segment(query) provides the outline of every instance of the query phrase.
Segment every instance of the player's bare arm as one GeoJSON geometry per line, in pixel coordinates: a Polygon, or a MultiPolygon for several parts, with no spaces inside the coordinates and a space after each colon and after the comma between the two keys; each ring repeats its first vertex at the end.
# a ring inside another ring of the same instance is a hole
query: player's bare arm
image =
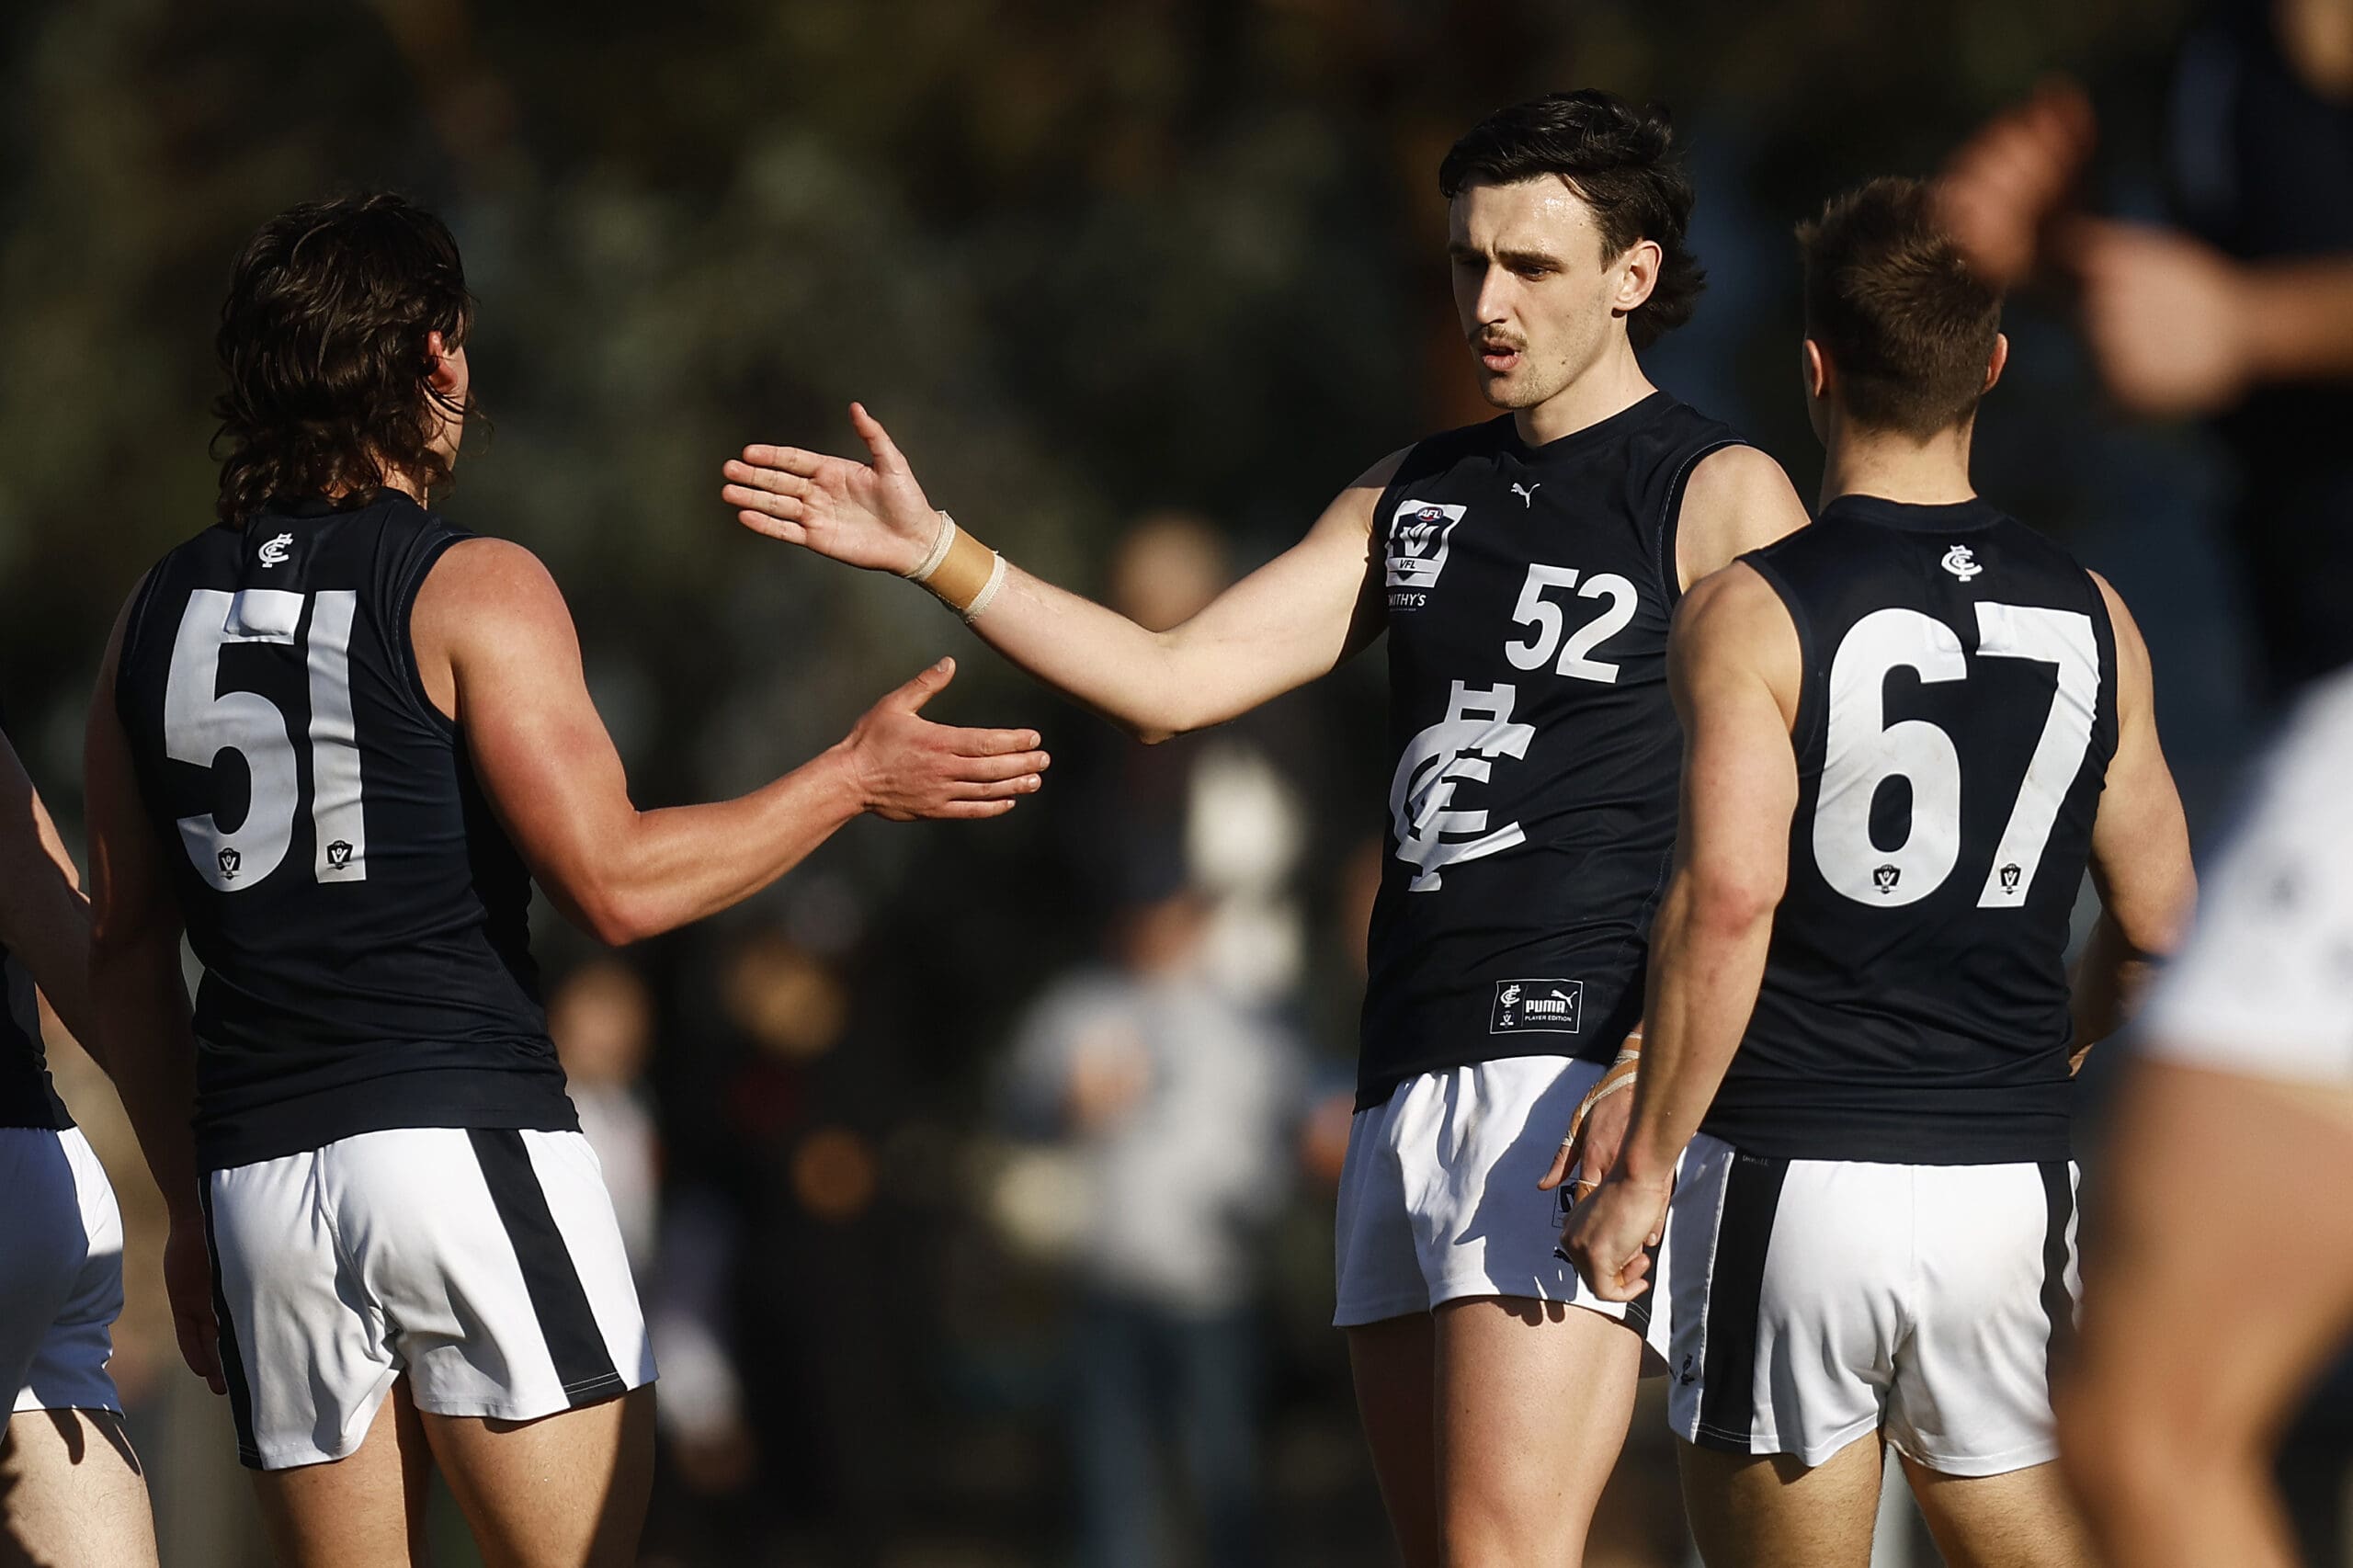
{"type": "Polygon", "coordinates": [[[1725,567],[1742,554],[1771,543],[1806,525],[1810,517],[1779,462],[1757,448],[1736,444],[1710,454],[1694,466],[1684,493],[1676,535],[1678,581],[1686,590],[1725,567]]]}
{"type": "MultiPolygon", "coordinates": [[[[1808,515],[1780,464],[1756,448],[1732,445],[1710,455],[1695,465],[1683,494],[1676,539],[1679,586],[1686,588],[1725,567],[1743,553],[1771,543],[1808,523],[1808,515]]],[[[1616,1162],[1631,1113],[1631,1090],[1638,1072],[1644,1033],[1639,1027],[1630,1034],[1618,1061],[1578,1105],[1554,1162],[1538,1187],[1552,1191],[1576,1172],[1575,1190],[1579,1196],[1597,1186],[1600,1175],[1616,1162]]]]}
{"type": "Polygon", "coordinates": [[[952,679],[952,661],[941,661],[882,699],[833,749],[762,789],[731,801],[644,812],[631,804],[621,761],[586,689],[576,631],[559,589],[535,556],[510,542],[483,538],[451,547],[420,589],[412,628],[420,674],[434,704],[460,725],[484,790],[540,881],[567,916],[608,943],[633,942],[712,915],[770,884],[856,816],[870,812],[892,820],[994,818],[1039,788],[1049,759],[1033,731],[949,728],[920,718],[920,709],[952,679]]]}
{"type": "Polygon", "coordinates": [[[1563,1246],[1589,1284],[1607,1300],[1630,1301],[1648,1288],[1646,1249],[1662,1233],[1677,1162],[1695,1134],[1738,1047],[1763,978],[1774,915],[1787,882],[1787,843],[1800,784],[1790,736],[1799,688],[1802,658],[1794,625],[1768,584],[1745,566],[1736,565],[1697,585],[1678,609],[1669,649],[1669,683],[1686,737],[1677,860],[1654,927],[1643,1066],[1621,1155],[1592,1198],[1574,1210],[1563,1246]]]}
{"type": "Polygon", "coordinates": [[[176,1335],[186,1362],[219,1393],[226,1392],[220,1365],[193,1133],[196,1046],[181,963],[182,916],[169,887],[167,866],[144,811],[114,697],[124,624],[119,619],[104,657],[85,734],[85,791],[90,861],[89,978],[92,1049],[109,1071],[170,1216],[164,1267],[176,1335]]]}
{"type": "Polygon", "coordinates": [[[2120,597],[2095,573],[2113,628],[2118,665],[2118,742],[2094,824],[2090,871],[2103,908],[2074,974],[2074,1065],[2079,1066],[2091,1047],[2127,1022],[2154,964],[2176,950],[2186,933],[2197,892],[2184,811],[2160,744],[2155,723],[2151,662],[2145,642],[2120,597]]]}
{"type": "Polygon", "coordinates": [[[99,1049],[91,1022],[87,972],[89,915],[77,873],[47,810],[12,746],[0,737],[0,943],[20,957],[68,1031],[96,1055],[99,1049]]]}
{"type": "MultiPolygon", "coordinates": [[[[1332,502],[1298,544],[1228,590],[1192,620],[1158,633],[1007,563],[1004,581],[972,623],[983,639],[1029,673],[1150,742],[1224,722],[1330,671],[1370,642],[1382,628],[1380,585],[1372,562],[1373,508],[1404,454],[1377,463],[1332,502]]],[[[911,575],[920,569],[942,535],[942,519],[887,432],[861,405],[852,404],[851,422],[870,453],[868,464],[790,447],[753,446],[724,467],[723,500],[755,530],[855,566],[911,575]]]]}

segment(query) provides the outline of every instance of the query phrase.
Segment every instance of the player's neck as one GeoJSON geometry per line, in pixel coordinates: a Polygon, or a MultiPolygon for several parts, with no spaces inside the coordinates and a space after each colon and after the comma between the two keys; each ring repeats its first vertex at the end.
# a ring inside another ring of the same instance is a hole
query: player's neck
{"type": "Polygon", "coordinates": [[[1824,507],[1843,495],[1862,494],[1914,505],[1946,505],[1971,500],[1977,495],[1970,478],[1970,428],[1964,425],[1922,442],[1900,434],[1834,428],[1827,442],[1820,501],[1824,507]]]}
{"type": "Polygon", "coordinates": [[[1543,403],[1513,411],[1516,427],[1520,439],[1530,447],[1540,446],[1593,426],[1635,404],[1656,391],[1642,370],[1630,345],[1621,339],[1572,381],[1543,403]]]}

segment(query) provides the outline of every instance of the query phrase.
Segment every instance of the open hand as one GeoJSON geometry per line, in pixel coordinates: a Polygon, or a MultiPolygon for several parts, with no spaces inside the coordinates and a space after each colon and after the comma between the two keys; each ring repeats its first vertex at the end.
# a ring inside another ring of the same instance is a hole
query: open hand
{"type": "Polygon", "coordinates": [[[944,658],[877,702],[837,747],[849,769],[864,808],[894,822],[929,818],[980,818],[998,816],[1013,809],[1019,796],[1038,791],[1050,761],[1035,731],[964,729],[940,725],[920,718],[921,708],[954,677],[955,661],[944,658]]]}
{"type": "Polygon", "coordinates": [[[859,403],[852,403],[849,418],[873,460],[869,464],[789,447],[753,445],[723,466],[722,501],[737,509],[738,520],[758,533],[804,547],[853,566],[911,574],[922,566],[940,531],[941,520],[886,431],[859,403]]]}

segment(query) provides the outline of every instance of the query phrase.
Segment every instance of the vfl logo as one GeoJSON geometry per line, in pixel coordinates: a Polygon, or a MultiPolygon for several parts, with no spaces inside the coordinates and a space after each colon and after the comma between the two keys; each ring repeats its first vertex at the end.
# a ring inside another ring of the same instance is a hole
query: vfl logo
{"type": "Polygon", "coordinates": [[[2000,886],[2005,893],[2017,893],[2022,879],[2022,869],[2018,863],[2008,863],[1999,869],[2000,886]]]}
{"type": "Polygon", "coordinates": [[[1942,568],[1965,584],[1985,569],[1974,561],[1972,550],[1964,545],[1953,545],[1947,551],[1940,562],[1942,568]]]}
{"type": "Polygon", "coordinates": [[[1582,981],[1563,979],[1523,979],[1497,983],[1489,1033],[1543,1032],[1579,1033],[1583,989],[1582,981]]]}
{"type": "Polygon", "coordinates": [[[1460,680],[1452,682],[1447,717],[1419,733],[1404,749],[1393,778],[1389,801],[1398,858],[1417,869],[1408,892],[1432,892],[1442,886],[1441,872],[1449,865],[1494,854],[1524,842],[1524,829],[1516,822],[1490,831],[1487,811],[1451,809],[1459,782],[1488,783],[1495,757],[1524,758],[1536,735],[1534,726],[1509,722],[1518,691],[1509,682],[1475,691],[1460,680]]]}
{"type": "Polygon", "coordinates": [[[1896,888],[1900,881],[1901,872],[1899,868],[1891,863],[1875,868],[1872,873],[1873,882],[1878,892],[1883,895],[1892,893],[1896,888]]]}
{"type": "Polygon", "coordinates": [[[1535,491],[1541,488],[1541,483],[1532,485],[1524,485],[1516,482],[1510,487],[1512,493],[1523,499],[1524,508],[1532,508],[1532,497],[1535,491]]]}
{"type": "Polygon", "coordinates": [[[290,558],[292,537],[290,531],[274,537],[260,547],[257,556],[263,568],[272,568],[286,562],[290,558]]]}
{"type": "Polygon", "coordinates": [[[241,853],[235,847],[222,847],[216,857],[219,868],[224,880],[233,881],[240,872],[242,862],[241,853]]]}
{"type": "Polygon", "coordinates": [[[1450,533],[1467,511],[1464,506],[1407,499],[1401,503],[1392,519],[1386,560],[1387,585],[1392,588],[1427,589],[1436,585],[1447,561],[1450,533]]]}
{"type": "Polygon", "coordinates": [[[1678,1373],[1678,1383],[1687,1386],[1699,1380],[1694,1364],[1695,1357],[1688,1352],[1683,1358],[1678,1373]]]}
{"type": "Polygon", "coordinates": [[[339,870],[347,868],[350,863],[353,851],[351,844],[346,840],[338,839],[327,845],[325,853],[329,868],[339,870]]]}

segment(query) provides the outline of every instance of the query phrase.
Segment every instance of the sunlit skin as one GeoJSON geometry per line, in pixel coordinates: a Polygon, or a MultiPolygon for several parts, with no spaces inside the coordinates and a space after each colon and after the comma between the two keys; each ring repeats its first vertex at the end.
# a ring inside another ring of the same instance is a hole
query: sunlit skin
{"type": "Polygon", "coordinates": [[[1662,252],[1655,241],[1642,239],[1617,254],[1608,254],[1593,211],[1564,179],[1551,176],[1507,185],[1473,183],[1450,201],[1449,253],[1459,325],[1472,348],[1482,393],[1493,405],[1513,411],[1522,439],[1540,445],[1605,418],[1654,391],[1637,363],[1626,328],[1628,315],[1648,299],[1658,278],[1662,252]]]}

